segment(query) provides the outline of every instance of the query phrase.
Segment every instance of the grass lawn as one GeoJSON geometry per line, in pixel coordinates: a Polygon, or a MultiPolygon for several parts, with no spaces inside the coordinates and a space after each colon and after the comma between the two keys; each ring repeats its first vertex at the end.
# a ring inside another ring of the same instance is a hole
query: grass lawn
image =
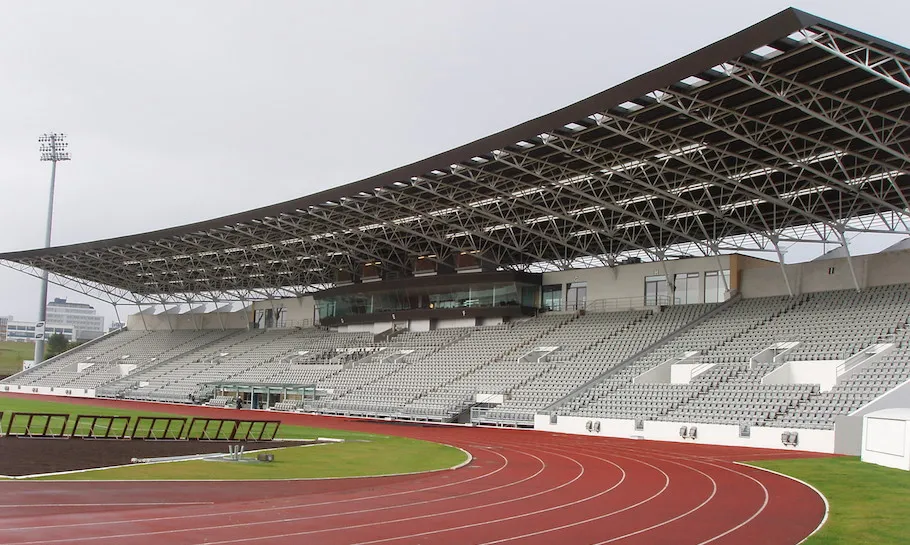
{"type": "Polygon", "coordinates": [[[240,463],[205,461],[200,460],[144,465],[140,465],[50,477],[45,479],[66,480],[181,480],[206,479],[229,480],[280,479],[367,476],[431,470],[454,466],[464,461],[466,457],[461,451],[442,445],[396,437],[376,437],[368,442],[339,443],[274,450],[275,461],[268,463],[240,463]]]}
{"type": "Polygon", "coordinates": [[[5,376],[14,374],[22,370],[22,364],[23,360],[32,360],[34,356],[34,346],[32,343],[0,342],[0,376],[5,376]]]}
{"type": "Polygon", "coordinates": [[[753,465],[786,474],[812,484],[827,497],[830,505],[829,519],[823,528],[807,541],[805,545],[876,545],[906,543],[910,542],[910,473],[861,462],[858,457],[840,457],[836,458],[781,460],[748,462],[753,465]]]}
{"type": "MultiPolygon", "coordinates": [[[[449,468],[465,461],[466,457],[462,451],[451,447],[414,439],[329,429],[282,425],[278,433],[279,438],[294,439],[310,439],[321,437],[344,439],[352,442],[277,450],[274,462],[266,464],[237,464],[225,462],[191,461],[133,466],[53,477],[59,479],[140,480],[145,479],[273,479],[366,476],[413,472],[449,468]]],[[[5,412],[2,422],[3,430],[7,429],[11,412],[42,412],[49,413],[133,416],[160,416],[165,413],[97,407],[31,399],[12,398],[0,396],[0,411],[5,412]]],[[[242,416],[249,418],[269,418],[266,413],[249,413],[242,416]]]]}

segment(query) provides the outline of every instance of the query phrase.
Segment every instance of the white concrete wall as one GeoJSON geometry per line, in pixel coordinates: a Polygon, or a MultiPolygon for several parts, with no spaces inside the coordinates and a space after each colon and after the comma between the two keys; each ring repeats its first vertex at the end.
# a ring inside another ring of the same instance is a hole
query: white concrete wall
{"type": "Polygon", "coordinates": [[[477,325],[486,326],[490,326],[499,325],[503,323],[503,318],[500,316],[496,317],[487,317],[480,319],[480,323],[477,325]]]}
{"type": "MultiPolygon", "coordinates": [[[[315,311],[316,306],[314,298],[310,295],[297,298],[281,299],[276,301],[276,306],[282,306],[286,309],[285,313],[285,317],[288,322],[297,325],[305,324],[308,325],[313,325],[316,318],[315,311]]],[[[267,302],[263,308],[271,308],[267,302]]],[[[255,308],[259,308],[259,302],[255,308]]]]}
{"type": "Polygon", "coordinates": [[[211,330],[230,329],[244,329],[248,327],[251,316],[245,310],[227,313],[223,312],[219,313],[189,314],[134,314],[127,317],[127,327],[132,330],[164,331],[177,330],[211,330]]]}
{"type": "Polygon", "coordinates": [[[695,363],[676,363],[671,366],[670,384],[690,384],[691,380],[707,371],[717,364],[695,363]]]}
{"type": "Polygon", "coordinates": [[[392,328],[392,322],[378,322],[371,324],[357,324],[341,325],[336,328],[339,333],[349,333],[366,332],[374,334],[382,333],[392,328]]]}
{"type": "Polygon", "coordinates": [[[671,383],[673,371],[673,360],[669,360],[657,365],[638,376],[633,379],[634,383],[639,384],[667,384],[671,383]]]}
{"type": "Polygon", "coordinates": [[[476,324],[476,318],[472,317],[468,318],[441,319],[437,321],[437,329],[455,328],[474,327],[476,324]]]}
{"type": "Polygon", "coordinates": [[[424,319],[420,320],[410,320],[408,324],[408,329],[413,332],[425,332],[430,331],[430,327],[431,323],[429,319],[424,319]]]}
{"type": "Polygon", "coordinates": [[[888,467],[910,471],[910,420],[886,418],[874,414],[865,416],[863,428],[863,438],[861,458],[863,462],[871,463],[888,467]],[[888,437],[882,437],[885,433],[888,437]]]}
{"type": "Polygon", "coordinates": [[[0,387],[0,391],[14,393],[18,393],[42,395],[91,398],[95,396],[95,389],[70,388],[62,387],[47,387],[33,386],[29,385],[25,386],[9,384],[5,384],[0,387]]]}
{"type": "Polygon", "coordinates": [[[766,385],[775,384],[783,385],[790,384],[819,384],[821,391],[829,391],[837,382],[837,367],[843,360],[820,360],[818,361],[794,361],[785,363],[762,378],[761,383],[766,385]]]}
{"type": "Polygon", "coordinates": [[[695,424],[649,421],[644,422],[644,430],[635,431],[634,420],[625,420],[560,416],[556,424],[550,424],[550,417],[546,415],[535,415],[535,429],[551,432],[581,435],[597,435],[609,437],[632,438],[676,442],[689,442],[728,446],[736,446],[833,453],[835,444],[833,431],[825,430],[790,429],[752,426],[750,438],[739,438],[739,427],[734,425],[695,424]],[[795,447],[782,445],[781,433],[795,431],[799,433],[799,444],[795,447]],[[679,436],[679,431],[682,426],[697,426],[697,439],[684,439],[679,436]],[[586,426],[587,421],[599,421],[601,426],[599,434],[587,431],[586,426]]]}
{"type": "MultiPolygon", "coordinates": [[[[855,288],[846,257],[788,265],[784,266],[795,294],[855,288]]],[[[852,258],[858,282],[862,288],[908,282],[908,270],[910,270],[910,251],[905,250],[858,256],[852,258]]],[[[779,266],[750,267],[748,262],[744,262],[741,274],[741,294],[746,298],[783,295],[787,295],[787,288],[779,266]]]]}
{"type": "Polygon", "coordinates": [[[900,408],[910,408],[910,381],[907,381],[847,416],[836,417],[835,427],[836,435],[836,453],[857,456],[861,454],[863,426],[863,419],[864,415],[883,409],[900,408]]]}
{"type": "MultiPolygon", "coordinates": [[[[587,282],[587,301],[633,297],[642,299],[644,295],[644,277],[649,276],[658,276],[665,275],[664,267],[659,263],[641,263],[637,264],[621,265],[611,268],[577,269],[543,273],[543,285],[561,284],[564,300],[567,283],[580,282],[587,282]]],[[[701,273],[699,284],[699,302],[703,302],[704,290],[704,272],[730,268],[730,256],[720,256],[721,267],[718,266],[718,258],[711,257],[668,261],[666,268],[670,275],[694,272],[701,273]]]]}

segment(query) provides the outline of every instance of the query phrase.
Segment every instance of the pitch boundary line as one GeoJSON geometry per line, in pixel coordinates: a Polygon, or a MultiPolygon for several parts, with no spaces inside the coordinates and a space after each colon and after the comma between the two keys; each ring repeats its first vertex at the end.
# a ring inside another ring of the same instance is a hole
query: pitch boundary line
{"type": "Polygon", "coordinates": [[[827,522],[830,514],[830,505],[826,496],[813,485],[805,481],[795,477],[769,469],[758,466],[752,465],[746,462],[732,462],[735,464],[771,473],[797,482],[807,487],[816,493],[823,501],[825,509],[822,519],[813,531],[800,541],[797,545],[803,544],[811,537],[820,531],[827,522]]]}
{"type": "MultiPolygon", "coordinates": [[[[461,448],[441,443],[437,443],[460,451],[467,456],[465,460],[453,466],[442,468],[409,472],[404,472],[372,475],[323,477],[308,477],[273,479],[126,479],[73,479],[65,482],[87,483],[110,482],[160,482],[183,483],[212,482],[235,482],[239,483],[256,482],[320,481],[351,479],[366,479],[426,474],[460,469],[473,461],[473,456],[467,451],[461,448]]],[[[225,453],[211,453],[207,454],[191,455],[177,459],[151,459],[137,463],[45,473],[12,476],[0,475],[0,479],[19,480],[29,480],[45,477],[87,473],[96,471],[152,465],[222,458],[232,455],[225,453]]],[[[324,442],[304,445],[268,448],[245,451],[244,454],[253,454],[283,450],[293,448],[313,447],[323,445],[338,444],[334,442],[324,442]]]]}
{"type": "MultiPolygon", "coordinates": [[[[585,524],[613,516],[647,503],[659,496],[668,488],[671,480],[668,474],[661,469],[641,459],[620,455],[614,455],[620,458],[652,467],[665,476],[665,486],[654,495],[639,502],[614,511],[579,521],[526,534],[514,536],[484,543],[479,545],[492,545],[518,539],[535,536],[585,524]]],[[[661,460],[699,473],[706,477],[712,484],[712,492],[700,505],[688,512],[654,526],[620,536],[600,543],[608,543],[644,532],[690,514],[706,505],[716,495],[717,485],[713,478],[703,472],[682,463],[666,460],[661,460]]],[[[594,454],[604,454],[589,447],[580,449],[582,455],[605,461],[609,461],[594,454]]],[[[573,504],[569,503],[559,508],[573,504]]]]}
{"type": "MultiPolygon", "coordinates": [[[[111,521],[94,521],[77,523],[13,528],[2,528],[7,531],[36,530],[58,528],[75,528],[91,526],[122,524],[130,524],[148,522],[159,522],[169,520],[180,520],[211,517],[222,517],[226,515],[257,513],[330,505],[335,505],[349,502],[375,499],[440,489],[467,483],[490,477],[504,470],[509,464],[509,459],[496,451],[489,451],[502,459],[504,463],[493,471],[472,478],[439,485],[384,494],[330,501],[281,506],[272,505],[263,508],[184,515],[174,515],[150,518],[117,520],[111,521]]],[[[495,490],[523,482],[529,478],[520,481],[478,491],[472,492],[473,494],[495,490]]],[[[464,496],[464,495],[450,497],[413,503],[406,506],[445,500],[464,496]]],[[[529,477],[534,477],[544,470],[545,463],[538,459],[543,465],[539,472],[529,477]]],[[[83,484],[90,481],[79,481],[83,484]]],[[[521,451],[516,451],[524,454],[528,454],[521,451]]]]}
{"type": "MultiPolygon", "coordinates": [[[[399,519],[374,521],[340,528],[331,528],[265,536],[260,536],[218,541],[211,541],[206,545],[221,545],[229,543],[237,543],[258,540],[264,537],[267,539],[282,538],[322,533],[355,528],[361,528],[423,519],[458,513],[510,503],[550,493],[565,487],[581,479],[585,472],[585,467],[576,460],[567,456],[550,452],[550,453],[574,462],[581,470],[574,478],[558,486],[531,494],[515,498],[511,498],[478,506],[476,505],[464,508],[399,519]]],[[[447,529],[423,533],[358,543],[357,545],[364,545],[368,543],[378,543],[397,540],[403,537],[416,537],[451,530],[447,529]]],[[[516,515],[505,520],[533,515],[552,509],[552,508],[541,511],[524,513],[520,515],[516,515]]],[[[622,478],[611,489],[615,488],[625,480],[625,471],[617,465],[622,473],[622,478]]],[[[580,501],[586,501],[603,494],[603,492],[589,497],[580,501]]],[[[486,524],[485,522],[464,526],[469,527],[486,524]]],[[[532,453],[527,455],[537,458],[532,453]]]]}
{"type": "MultiPolygon", "coordinates": [[[[265,521],[255,521],[247,523],[228,524],[200,527],[175,528],[150,532],[112,535],[108,536],[91,536],[91,540],[110,539],[177,534],[202,530],[220,530],[240,527],[259,526],[313,519],[365,513],[432,503],[486,493],[495,490],[510,487],[535,478],[546,470],[547,464],[535,455],[515,449],[508,449],[536,459],[541,463],[541,467],[534,475],[496,487],[450,497],[423,500],[409,504],[388,506],[338,513],[329,513],[313,516],[292,517],[265,521]]],[[[576,476],[569,481],[552,488],[522,497],[514,498],[480,506],[474,505],[465,508],[391,520],[382,520],[341,527],[335,527],[277,535],[259,535],[251,537],[220,541],[207,541],[209,545],[250,541],[260,541],[264,539],[331,532],[356,528],[361,528],[420,519],[461,512],[512,502],[552,492],[576,482],[584,475],[584,466],[575,461],[581,470],[576,476]]],[[[22,544],[56,543],[83,540],[88,538],[65,538],[61,539],[22,542],[22,544]]],[[[218,512],[206,516],[224,516],[231,512],[218,512]]],[[[508,458],[491,451],[503,458],[508,462],[508,458]]],[[[568,457],[556,454],[558,456],[574,461],[568,457]]],[[[238,511],[240,515],[250,511],[238,511]]],[[[388,497],[388,493],[377,497],[388,497]]],[[[354,498],[354,500],[361,500],[365,498],[354,498]]],[[[153,519],[142,519],[148,521],[153,519]]]]}

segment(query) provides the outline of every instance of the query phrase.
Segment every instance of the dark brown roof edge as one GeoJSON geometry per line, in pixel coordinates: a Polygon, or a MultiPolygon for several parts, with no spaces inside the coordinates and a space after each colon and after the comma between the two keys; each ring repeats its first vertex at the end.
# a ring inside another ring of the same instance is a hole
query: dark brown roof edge
{"type": "Polygon", "coordinates": [[[576,103],[465,145],[372,177],[296,199],[243,212],[185,225],[126,236],[50,248],[0,253],[0,260],[16,260],[114,247],[223,227],[330,201],[394,183],[438,169],[445,171],[454,163],[512,145],[522,140],[578,120],[596,112],[611,108],[735,58],[809,26],[820,25],[882,45],[905,51],[900,47],[792,8],[788,8],[752,26],[685,56],[576,103]]]}

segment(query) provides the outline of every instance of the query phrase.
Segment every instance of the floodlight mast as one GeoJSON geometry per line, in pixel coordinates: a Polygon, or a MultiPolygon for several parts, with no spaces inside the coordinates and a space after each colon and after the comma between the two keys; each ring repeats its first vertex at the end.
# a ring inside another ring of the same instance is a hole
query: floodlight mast
{"type": "MultiPolygon", "coordinates": [[[[67,150],[68,144],[65,140],[65,134],[52,132],[44,134],[38,138],[41,161],[50,161],[52,164],[49,195],[44,248],[50,247],[51,239],[56,171],[57,162],[70,160],[70,155],[67,150]]],[[[42,324],[42,327],[46,325],[46,316],[48,281],[49,274],[47,270],[43,270],[40,295],[38,323],[42,324]]],[[[34,359],[35,366],[44,360],[45,340],[45,334],[38,335],[39,329],[36,323],[36,333],[34,359]]]]}

